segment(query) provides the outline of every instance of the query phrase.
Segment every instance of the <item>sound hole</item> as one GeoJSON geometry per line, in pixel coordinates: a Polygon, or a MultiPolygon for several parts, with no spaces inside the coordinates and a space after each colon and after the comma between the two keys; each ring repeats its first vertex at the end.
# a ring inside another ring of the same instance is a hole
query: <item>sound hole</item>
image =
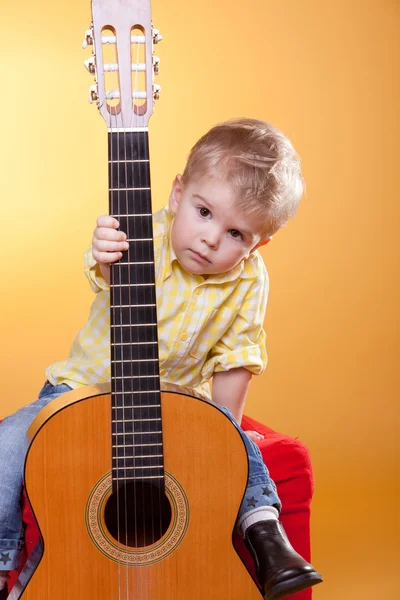
{"type": "Polygon", "coordinates": [[[171,506],[166,494],[156,486],[142,481],[122,483],[119,488],[113,492],[106,503],[104,517],[106,527],[114,539],[123,545],[136,548],[148,546],[158,541],[166,532],[171,521],[171,506]]]}

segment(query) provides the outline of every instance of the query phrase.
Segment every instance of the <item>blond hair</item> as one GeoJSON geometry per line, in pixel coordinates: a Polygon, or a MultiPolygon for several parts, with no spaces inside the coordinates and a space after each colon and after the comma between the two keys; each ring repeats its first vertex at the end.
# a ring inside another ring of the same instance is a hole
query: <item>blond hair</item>
{"type": "Polygon", "coordinates": [[[216,176],[232,185],[239,207],[248,214],[253,214],[263,220],[262,232],[265,237],[273,234],[295,214],[304,190],[304,182],[301,171],[300,159],[288,138],[272,125],[260,120],[245,118],[238,118],[218,124],[199,139],[190,152],[182,178],[184,184],[197,177],[216,176]]]}

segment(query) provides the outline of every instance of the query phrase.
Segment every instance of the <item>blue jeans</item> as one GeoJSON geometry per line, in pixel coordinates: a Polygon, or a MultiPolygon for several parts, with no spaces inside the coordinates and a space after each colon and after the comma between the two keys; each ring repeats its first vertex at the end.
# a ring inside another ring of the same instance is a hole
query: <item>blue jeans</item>
{"type": "Polygon", "coordinates": [[[238,519],[255,508],[259,508],[263,506],[275,507],[280,512],[282,506],[280,501],[274,481],[270,478],[268,470],[264,462],[259,448],[256,443],[247,436],[228,409],[224,407],[220,407],[222,411],[226,414],[239,431],[244,442],[248,457],[248,481],[246,491],[238,513],[238,519]]]}
{"type": "MultiPolygon", "coordinates": [[[[0,570],[9,571],[18,567],[20,551],[23,545],[23,533],[21,509],[21,495],[25,458],[29,445],[29,441],[26,433],[35,416],[52,400],[71,389],[68,385],[62,384],[54,386],[47,381],[39,395],[38,400],[24,407],[0,423],[0,570]]],[[[277,495],[275,483],[270,478],[258,447],[241,429],[228,409],[222,408],[223,412],[227,415],[237,428],[243,439],[248,454],[249,466],[249,474],[248,485],[239,512],[239,518],[256,507],[267,506],[275,506],[279,511],[282,506],[277,495]]]]}
{"type": "Polygon", "coordinates": [[[10,571],[18,567],[20,551],[23,545],[23,534],[21,508],[21,495],[25,458],[29,445],[29,441],[26,433],[36,415],[52,400],[63,393],[72,390],[69,386],[65,384],[54,386],[47,382],[39,394],[38,400],[24,407],[12,415],[4,419],[0,425],[0,570],[10,571]]]}

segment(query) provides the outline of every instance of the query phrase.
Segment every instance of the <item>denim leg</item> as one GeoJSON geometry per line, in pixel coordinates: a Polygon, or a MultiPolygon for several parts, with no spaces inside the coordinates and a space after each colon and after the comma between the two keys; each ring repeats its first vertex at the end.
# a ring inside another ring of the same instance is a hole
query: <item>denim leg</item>
{"type": "Polygon", "coordinates": [[[61,394],[71,390],[69,386],[65,384],[54,386],[47,382],[41,391],[38,400],[24,407],[12,415],[4,419],[0,424],[0,570],[9,571],[19,567],[19,556],[23,543],[23,533],[21,509],[21,494],[23,478],[23,472],[26,454],[29,446],[29,441],[26,433],[34,418],[49,402],[61,394]]]}
{"type": "Polygon", "coordinates": [[[268,470],[263,460],[260,450],[253,440],[250,439],[241,428],[233,416],[227,408],[219,406],[219,407],[233,423],[237,428],[243,439],[247,452],[249,464],[249,472],[247,488],[239,511],[238,518],[257,508],[264,506],[274,506],[279,512],[281,509],[281,504],[274,481],[270,478],[268,470]]]}

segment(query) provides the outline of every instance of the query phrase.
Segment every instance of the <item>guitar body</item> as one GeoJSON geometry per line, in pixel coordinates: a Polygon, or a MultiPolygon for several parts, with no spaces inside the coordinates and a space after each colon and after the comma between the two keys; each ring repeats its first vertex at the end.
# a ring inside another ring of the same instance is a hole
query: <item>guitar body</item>
{"type": "Polygon", "coordinates": [[[33,439],[26,462],[26,488],[44,541],[44,553],[38,566],[22,595],[23,600],[110,600],[114,599],[157,600],[215,599],[250,600],[259,598],[261,594],[232,546],[232,533],[247,481],[247,456],[240,434],[225,415],[207,402],[178,393],[162,392],[162,407],[166,493],[171,511],[170,523],[160,539],[137,547],[120,543],[109,532],[105,523],[105,507],[112,492],[110,471],[111,437],[104,434],[110,430],[111,396],[107,384],[77,389],[56,399],[38,415],[29,432],[33,439]]]}

